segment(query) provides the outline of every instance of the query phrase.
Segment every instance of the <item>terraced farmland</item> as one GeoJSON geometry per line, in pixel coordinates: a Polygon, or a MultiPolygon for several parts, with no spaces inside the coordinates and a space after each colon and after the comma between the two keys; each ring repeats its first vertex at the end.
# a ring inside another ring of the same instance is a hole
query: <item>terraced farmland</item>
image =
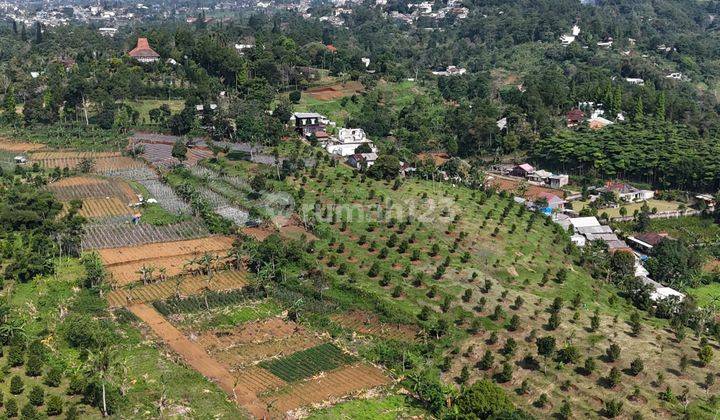
{"type": "Polygon", "coordinates": [[[380,369],[367,363],[359,363],[354,365],[342,367],[326,373],[322,376],[299,383],[287,385],[275,391],[261,394],[261,400],[271,405],[273,411],[281,416],[286,412],[303,407],[321,403],[331,399],[344,397],[361,391],[374,388],[392,383],[391,379],[380,369]]]}
{"type": "Polygon", "coordinates": [[[137,246],[101,249],[98,252],[103,263],[110,274],[115,285],[121,287],[140,280],[140,271],[151,267],[157,270],[164,270],[164,276],[171,277],[183,273],[189,260],[206,252],[222,256],[232,246],[233,238],[217,236],[183,241],[156,243],[137,246]]]}
{"type": "Polygon", "coordinates": [[[142,167],[143,163],[132,158],[124,156],[118,152],[87,152],[65,151],[39,151],[31,154],[30,163],[37,163],[41,166],[47,168],[69,168],[74,169],[82,162],[90,159],[93,163],[93,172],[98,173],[103,173],[114,170],[131,169],[142,167]]]}
{"type": "Polygon", "coordinates": [[[129,216],[133,214],[134,210],[128,206],[128,203],[116,197],[109,197],[105,198],[90,198],[83,200],[83,204],[82,208],[79,212],[80,215],[87,218],[100,218],[116,216],[129,216]]]}
{"type": "Polygon", "coordinates": [[[41,143],[16,142],[3,139],[0,139],[0,151],[3,151],[15,153],[23,153],[41,149],[42,149],[46,146],[41,143]]]}
{"type": "Polygon", "coordinates": [[[137,201],[137,196],[130,186],[124,181],[117,179],[107,179],[96,177],[80,176],[82,177],[72,177],[63,179],[48,185],[47,188],[59,201],[83,200],[91,198],[98,198],[115,197],[132,202],[137,201]]]}
{"type": "Polygon", "coordinates": [[[85,225],[85,234],[82,241],[83,250],[114,248],[162,242],[169,242],[200,238],[209,235],[208,230],[200,219],[196,218],[169,225],[157,226],[146,224],[135,225],[125,220],[110,223],[85,225]]]}
{"type": "Polygon", "coordinates": [[[161,207],[170,212],[176,214],[189,214],[191,209],[189,205],[185,202],[167,185],[155,178],[149,178],[147,179],[141,179],[137,181],[146,188],[152,197],[156,199],[161,207]]]}
{"type": "Polygon", "coordinates": [[[189,330],[185,333],[199,335],[198,342],[202,344],[206,351],[229,369],[240,369],[274,357],[282,357],[289,356],[298,351],[311,348],[322,344],[324,340],[311,331],[299,324],[279,318],[269,318],[245,323],[236,327],[227,329],[217,329],[200,332],[189,330]]]}
{"type": "MultiPolygon", "coordinates": [[[[130,303],[148,303],[167,299],[175,296],[178,291],[181,296],[190,296],[200,293],[205,287],[207,283],[205,276],[186,276],[178,281],[173,279],[127,289],[119,289],[108,293],[108,302],[111,307],[119,307],[124,306],[130,303]]],[[[224,271],[214,275],[210,285],[210,290],[215,291],[227,291],[241,289],[247,285],[247,280],[244,272],[238,271],[224,271]]]]}

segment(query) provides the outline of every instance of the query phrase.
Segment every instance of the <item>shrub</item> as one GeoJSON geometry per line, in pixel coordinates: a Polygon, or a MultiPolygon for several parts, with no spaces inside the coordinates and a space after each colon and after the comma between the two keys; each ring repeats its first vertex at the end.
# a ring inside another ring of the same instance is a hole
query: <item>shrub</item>
{"type": "Polygon", "coordinates": [[[512,379],[513,372],[513,368],[511,364],[505,361],[502,365],[502,369],[500,373],[498,373],[496,377],[498,382],[503,383],[505,383],[511,381],[512,379]]]}
{"type": "Polygon", "coordinates": [[[619,401],[612,399],[614,400],[604,401],[603,413],[606,417],[610,418],[614,418],[618,416],[622,413],[623,407],[623,402],[619,401]]]}
{"type": "Polygon", "coordinates": [[[18,413],[18,408],[17,401],[13,398],[9,398],[11,399],[8,399],[5,405],[5,413],[8,418],[16,417],[18,413]]]}
{"type": "Polygon", "coordinates": [[[86,381],[82,376],[76,375],[71,376],[67,390],[67,395],[78,395],[82,394],[84,387],[85,389],[86,381]]]}
{"type": "Polygon", "coordinates": [[[24,385],[22,379],[17,375],[16,375],[11,378],[10,385],[10,392],[14,395],[18,395],[23,393],[24,389],[24,385]]]}
{"type": "Polygon", "coordinates": [[[46,414],[49,416],[56,416],[62,414],[63,410],[63,401],[61,397],[57,395],[51,395],[48,399],[46,410],[46,414]]]}
{"type": "Polygon", "coordinates": [[[10,366],[13,367],[21,366],[24,362],[24,348],[19,345],[11,345],[8,352],[8,357],[7,361],[10,366]]]}
{"type": "Polygon", "coordinates": [[[515,331],[519,328],[520,324],[520,319],[518,315],[514,313],[512,317],[511,317],[507,326],[508,331],[515,331]]]}
{"type": "Polygon", "coordinates": [[[36,409],[35,406],[29,402],[22,408],[21,413],[21,419],[25,420],[26,419],[30,420],[31,419],[36,419],[38,418],[38,414],[36,409]]]}
{"type": "Polygon", "coordinates": [[[373,278],[378,276],[380,270],[380,266],[378,262],[374,262],[371,266],[368,272],[368,276],[373,278]]]}
{"type": "Polygon", "coordinates": [[[613,388],[620,384],[622,378],[620,370],[616,367],[613,367],[610,371],[607,378],[606,377],[608,384],[611,388],[613,388]]]}
{"type": "Polygon", "coordinates": [[[46,373],[44,380],[45,384],[51,387],[57,387],[61,384],[62,378],[62,372],[59,368],[55,367],[51,367],[46,373]]]}
{"type": "Polygon", "coordinates": [[[711,345],[705,344],[699,349],[698,354],[698,359],[702,367],[709,365],[713,358],[713,351],[711,345]]]}
{"type": "Polygon", "coordinates": [[[494,363],[494,357],[493,353],[489,350],[486,350],[483,357],[479,360],[477,364],[477,368],[481,370],[488,370],[492,368],[494,363]]]}
{"type": "Polygon", "coordinates": [[[557,352],[558,360],[563,363],[568,364],[575,364],[579,362],[582,356],[578,348],[572,345],[568,344],[557,352]]]}
{"type": "Polygon", "coordinates": [[[43,389],[40,385],[35,385],[30,391],[28,397],[28,401],[35,406],[40,406],[44,404],[44,400],[45,394],[43,389]]]}
{"type": "Polygon", "coordinates": [[[387,272],[383,274],[383,275],[379,282],[379,285],[383,287],[387,287],[390,283],[391,282],[391,278],[390,273],[387,272]]]}
{"type": "Polygon", "coordinates": [[[606,350],[606,355],[607,359],[609,362],[613,362],[617,361],[620,357],[621,350],[620,346],[615,343],[612,343],[606,350]]]}
{"type": "Polygon", "coordinates": [[[34,377],[40,376],[42,373],[43,363],[42,356],[36,353],[29,353],[28,359],[25,368],[25,372],[27,376],[34,377]]]}
{"type": "Polygon", "coordinates": [[[632,361],[630,366],[629,371],[631,375],[636,376],[641,373],[644,369],[644,365],[642,361],[638,358],[637,358],[632,361]]]}

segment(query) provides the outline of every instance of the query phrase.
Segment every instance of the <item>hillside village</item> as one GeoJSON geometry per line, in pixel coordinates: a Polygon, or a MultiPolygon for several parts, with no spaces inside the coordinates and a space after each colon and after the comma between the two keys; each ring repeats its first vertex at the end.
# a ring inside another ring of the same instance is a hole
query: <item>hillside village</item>
{"type": "Polygon", "coordinates": [[[41,3],[1,1],[0,41],[7,66],[0,66],[0,313],[0,354],[6,374],[0,380],[0,418],[230,418],[234,419],[455,418],[673,418],[712,419],[720,415],[720,206],[720,128],[716,4],[694,0],[614,2],[311,1],[48,1],[41,3]]]}

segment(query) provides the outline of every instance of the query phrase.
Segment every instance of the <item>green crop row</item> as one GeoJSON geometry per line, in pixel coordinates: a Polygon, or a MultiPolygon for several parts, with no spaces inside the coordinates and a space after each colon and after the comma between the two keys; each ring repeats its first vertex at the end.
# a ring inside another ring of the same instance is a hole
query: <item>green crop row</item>
{"type": "Polygon", "coordinates": [[[215,308],[233,305],[260,298],[267,296],[263,290],[258,290],[247,288],[232,291],[222,292],[210,291],[198,296],[193,296],[185,298],[174,298],[153,302],[155,309],[165,316],[173,314],[184,313],[190,313],[215,308]]]}
{"type": "Polygon", "coordinates": [[[332,370],[346,364],[354,362],[356,358],[344,352],[331,343],[325,343],[318,346],[305,350],[294,353],[286,357],[260,363],[261,366],[280,378],[288,382],[295,381],[313,376],[321,372],[332,370]]]}

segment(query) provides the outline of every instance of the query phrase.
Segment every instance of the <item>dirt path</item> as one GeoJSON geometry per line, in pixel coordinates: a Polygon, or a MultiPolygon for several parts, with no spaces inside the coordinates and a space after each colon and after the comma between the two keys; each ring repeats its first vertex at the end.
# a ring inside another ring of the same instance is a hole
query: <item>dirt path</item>
{"type": "Polygon", "coordinates": [[[230,372],[207,354],[203,348],[187,339],[180,331],[173,326],[153,308],[144,304],[139,304],[128,307],[130,311],[143,321],[174,351],[180,355],[191,367],[219,385],[229,395],[236,399],[236,403],[244,408],[251,414],[257,418],[268,418],[265,404],[258,399],[254,392],[242,385],[236,384],[235,380],[230,372]]]}

